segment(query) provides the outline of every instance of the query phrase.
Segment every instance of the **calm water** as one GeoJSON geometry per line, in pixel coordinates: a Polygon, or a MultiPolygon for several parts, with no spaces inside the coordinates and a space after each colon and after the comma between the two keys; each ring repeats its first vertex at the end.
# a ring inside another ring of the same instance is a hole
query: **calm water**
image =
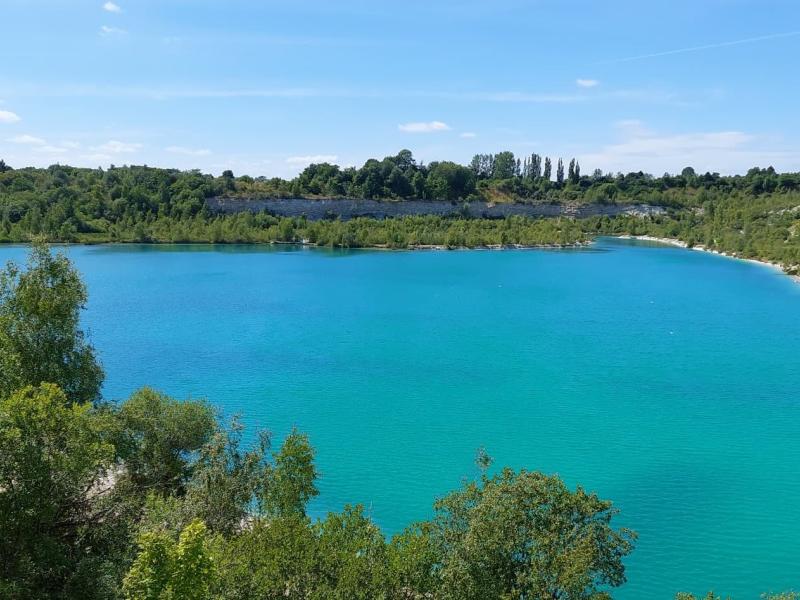
{"type": "MultiPolygon", "coordinates": [[[[430,514],[431,501],[474,474],[475,448],[485,446],[498,463],[556,473],[614,500],[622,512],[619,522],[640,532],[638,547],[628,562],[629,583],[615,596],[625,599],[671,598],[676,590],[703,592],[710,588],[741,600],[768,591],[800,586],[800,387],[800,286],[769,268],[696,252],[604,239],[594,249],[579,251],[504,251],[398,252],[182,246],[77,247],[67,250],[87,279],[91,296],[86,322],[107,371],[106,396],[121,399],[145,383],[177,396],[207,397],[228,415],[239,413],[249,428],[269,428],[279,440],[294,425],[310,434],[324,476],[315,512],[340,508],[345,501],[363,502],[387,532],[430,514]]],[[[3,247],[0,259],[23,256],[24,249],[3,247]]]]}

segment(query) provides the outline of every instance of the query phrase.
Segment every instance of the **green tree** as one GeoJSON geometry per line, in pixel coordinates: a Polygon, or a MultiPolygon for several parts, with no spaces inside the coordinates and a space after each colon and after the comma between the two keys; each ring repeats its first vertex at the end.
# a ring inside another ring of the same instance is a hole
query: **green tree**
{"type": "Polygon", "coordinates": [[[440,200],[455,200],[467,198],[475,190],[475,175],[471,170],[455,163],[447,161],[431,163],[426,183],[426,193],[429,198],[440,200]]]}
{"type": "Polygon", "coordinates": [[[402,598],[419,599],[438,597],[439,587],[439,568],[441,564],[440,548],[431,535],[431,524],[424,523],[411,526],[401,533],[393,537],[391,542],[387,549],[388,553],[389,568],[393,589],[403,592],[402,598]]]}
{"type": "Polygon", "coordinates": [[[119,409],[119,416],[121,433],[118,443],[119,452],[125,463],[127,475],[139,490],[157,492],[166,494],[182,492],[192,472],[193,455],[210,441],[217,429],[217,424],[213,408],[204,401],[179,401],[149,388],[143,388],[132,395],[119,409]]]}
{"type": "Polygon", "coordinates": [[[503,151],[494,156],[492,179],[508,179],[518,175],[518,166],[513,152],[507,151],[503,151]]]}
{"type": "Polygon", "coordinates": [[[86,288],[70,261],[62,254],[52,254],[46,244],[38,240],[33,246],[28,258],[27,270],[22,270],[18,265],[11,263],[0,273],[0,397],[9,395],[12,391],[27,385],[38,385],[44,382],[58,384],[70,401],[85,402],[97,400],[104,375],[92,347],[86,340],[79,322],[80,312],[87,300],[86,288]]]}
{"type": "Polygon", "coordinates": [[[200,519],[214,532],[232,536],[247,520],[255,497],[265,482],[265,453],[268,446],[267,434],[261,434],[258,446],[247,451],[241,448],[241,426],[235,421],[230,429],[218,429],[209,442],[200,449],[198,458],[192,467],[192,476],[186,487],[186,494],[182,510],[187,520],[200,519]]]}
{"type": "Polygon", "coordinates": [[[435,503],[437,514],[431,525],[431,536],[438,546],[442,561],[439,574],[443,597],[456,599],[509,598],[557,598],[572,600],[608,597],[602,590],[608,586],[618,586],[625,582],[623,558],[632,551],[635,534],[627,529],[613,530],[610,523],[616,512],[610,503],[579,488],[571,492],[558,477],[523,470],[518,473],[506,469],[491,478],[483,476],[480,483],[471,483],[435,503]]]}
{"type": "Polygon", "coordinates": [[[257,598],[267,600],[304,600],[312,596],[319,583],[319,559],[318,538],[314,529],[307,518],[292,516],[263,520],[256,520],[251,527],[244,530],[228,542],[221,557],[219,570],[221,577],[218,592],[219,597],[229,600],[238,600],[242,598],[257,598]]]}
{"type": "Polygon", "coordinates": [[[193,521],[183,529],[177,542],[165,532],[149,532],[142,534],[138,542],[139,551],[123,583],[123,592],[128,600],[204,600],[212,598],[212,590],[217,578],[217,574],[210,541],[206,526],[200,521],[193,521]]]}
{"type": "Polygon", "coordinates": [[[93,546],[90,531],[110,517],[103,499],[108,486],[106,479],[114,459],[114,449],[104,433],[102,420],[96,417],[90,405],[72,403],[56,385],[46,383],[36,387],[28,386],[0,402],[0,580],[11,598],[43,598],[60,596],[70,586],[84,587],[82,597],[91,598],[93,588],[99,577],[96,573],[79,586],[75,580],[85,573],[83,564],[98,564],[98,548],[93,546]]]}
{"type": "Polygon", "coordinates": [[[574,184],[579,182],[580,178],[580,166],[576,158],[570,160],[568,168],[568,178],[569,182],[574,184]]]}
{"type": "Polygon", "coordinates": [[[542,176],[545,181],[549,182],[551,179],[552,170],[552,166],[551,161],[549,157],[545,157],[543,172],[542,176]]]}
{"type": "Polygon", "coordinates": [[[562,185],[564,182],[564,166],[563,161],[560,157],[558,160],[556,174],[556,180],[559,185],[562,185]]]}
{"type": "Polygon", "coordinates": [[[391,579],[388,572],[387,549],[384,537],[380,530],[365,514],[362,506],[346,506],[341,513],[331,513],[317,526],[319,555],[318,569],[319,579],[315,592],[311,597],[320,600],[334,599],[341,600],[368,600],[388,597],[391,586],[391,579]]]}
{"type": "Polygon", "coordinates": [[[274,455],[275,466],[269,471],[269,476],[262,498],[262,507],[266,514],[282,516],[305,516],[305,511],[308,501],[319,493],[315,483],[318,475],[314,462],[314,451],[306,435],[293,430],[287,437],[278,453],[274,455]]]}

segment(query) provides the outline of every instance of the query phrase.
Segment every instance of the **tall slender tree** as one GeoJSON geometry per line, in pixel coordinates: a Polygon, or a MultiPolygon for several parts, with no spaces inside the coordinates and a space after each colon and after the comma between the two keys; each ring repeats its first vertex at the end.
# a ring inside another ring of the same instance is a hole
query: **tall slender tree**
{"type": "Polygon", "coordinates": [[[542,175],[542,163],[541,156],[535,153],[531,157],[531,179],[538,180],[542,175]]]}

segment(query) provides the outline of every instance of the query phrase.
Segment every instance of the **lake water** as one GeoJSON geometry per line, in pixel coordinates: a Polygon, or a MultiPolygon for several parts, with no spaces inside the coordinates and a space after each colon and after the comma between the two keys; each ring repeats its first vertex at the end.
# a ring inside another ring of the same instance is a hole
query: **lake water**
{"type": "MultiPolygon", "coordinates": [[[[475,449],[484,445],[496,463],[560,474],[571,487],[578,483],[615,502],[622,512],[617,522],[640,532],[636,551],[627,561],[629,583],[614,595],[622,599],[671,598],[677,590],[731,594],[739,600],[800,585],[800,286],[770,268],[698,252],[605,238],[590,249],[566,251],[343,251],[237,246],[98,246],[67,249],[89,284],[90,302],[84,319],[107,371],[106,396],[121,399],[146,383],[179,397],[206,397],[229,415],[239,413],[250,431],[268,427],[279,441],[293,425],[310,434],[323,476],[314,514],[360,501],[388,533],[430,515],[432,500],[475,474],[475,449]]],[[[1,247],[0,259],[23,257],[22,247],[1,247]]]]}

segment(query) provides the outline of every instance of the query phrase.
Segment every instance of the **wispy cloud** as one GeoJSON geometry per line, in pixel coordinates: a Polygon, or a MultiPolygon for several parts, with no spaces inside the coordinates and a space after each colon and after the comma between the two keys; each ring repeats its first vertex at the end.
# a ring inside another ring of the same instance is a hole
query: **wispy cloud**
{"type": "Polygon", "coordinates": [[[650,129],[640,121],[631,119],[615,123],[622,139],[618,142],[607,145],[595,152],[579,155],[580,163],[589,169],[600,168],[606,171],[644,171],[659,175],[664,172],[679,172],[683,167],[692,166],[699,171],[716,171],[726,173],[741,173],[754,166],[767,166],[771,164],[777,168],[788,169],[800,159],[800,149],[781,149],[778,141],[738,130],[673,133],[660,133],[650,129]]]}
{"type": "Polygon", "coordinates": [[[98,153],[107,154],[116,154],[133,153],[142,148],[142,144],[138,143],[128,143],[115,140],[111,140],[97,146],[94,146],[90,149],[98,153]]]}
{"type": "Polygon", "coordinates": [[[699,51],[733,46],[783,38],[792,37],[800,35],[800,31],[791,31],[735,40],[669,50],[658,52],[637,55],[603,61],[597,64],[610,64],[627,62],[645,59],[699,51]]]}
{"type": "Polygon", "coordinates": [[[403,98],[444,100],[456,102],[542,104],[561,104],[611,102],[633,102],[666,104],[686,106],[710,100],[716,92],[705,90],[696,91],[689,94],[679,94],[668,90],[651,88],[609,89],[590,94],[576,92],[572,93],[561,93],[518,91],[474,91],[410,90],[381,90],[352,88],[278,87],[256,88],[226,88],[151,86],[110,86],[95,84],[78,84],[55,86],[30,83],[7,85],[17,96],[54,97],[137,98],[158,101],[201,99],[231,99],[242,98],[285,99],[319,99],[336,98],[366,100],[377,100],[403,98]]]}
{"type": "Polygon", "coordinates": [[[48,154],[61,154],[65,153],[69,150],[61,146],[57,146],[48,144],[38,147],[37,150],[48,154]]]}
{"type": "Polygon", "coordinates": [[[446,123],[439,121],[432,121],[428,122],[411,122],[398,125],[399,130],[406,133],[430,133],[447,131],[451,129],[446,123]]]}
{"type": "Polygon", "coordinates": [[[125,35],[127,32],[123,29],[111,26],[103,25],[100,28],[100,35],[106,37],[125,35]]]}
{"type": "Polygon", "coordinates": [[[110,155],[102,153],[93,153],[91,154],[87,154],[80,157],[83,160],[88,161],[92,161],[100,163],[110,161],[113,157],[110,155]]]}
{"type": "Polygon", "coordinates": [[[459,134],[459,137],[467,139],[473,138],[477,137],[477,134],[473,132],[463,132],[459,134]]]}
{"type": "Polygon", "coordinates": [[[7,141],[17,144],[26,145],[44,145],[47,143],[44,139],[27,134],[21,134],[7,139],[7,141]]]}
{"type": "Polygon", "coordinates": [[[10,111],[4,110],[0,110],[0,123],[8,124],[12,124],[21,121],[21,118],[15,113],[10,111]]]}
{"type": "Polygon", "coordinates": [[[339,156],[336,155],[317,154],[319,155],[291,156],[286,159],[287,164],[295,166],[303,166],[312,164],[327,163],[335,163],[339,156]]]}
{"type": "Polygon", "coordinates": [[[454,93],[443,94],[442,97],[449,97],[455,99],[476,100],[478,101],[520,103],[533,103],[538,104],[555,103],[559,104],[566,103],[580,102],[586,100],[585,96],[574,94],[567,94],[532,92],[506,91],[508,92],[486,92],[468,93],[462,94],[454,93]]]}
{"type": "Polygon", "coordinates": [[[115,13],[121,13],[122,11],[121,7],[114,2],[108,1],[103,4],[103,9],[108,12],[115,13]]]}
{"type": "Polygon", "coordinates": [[[211,151],[208,149],[196,149],[180,146],[170,146],[164,149],[170,153],[191,156],[207,156],[211,154],[211,151]]]}
{"type": "Polygon", "coordinates": [[[69,141],[61,144],[50,144],[45,139],[28,134],[21,134],[7,139],[7,141],[16,144],[30,147],[34,152],[48,154],[63,154],[74,148],[69,141]]]}
{"type": "Polygon", "coordinates": [[[647,136],[653,133],[640,119],[625,119],[617,121],[614,125],[625,137],[632,138],[639,138],[647,136]]]}
{"type": "Polygon", "coordinates": [[[598,86],[600,82],[594,79],[584,79],[580,78],[576,80],[576,84],[580,87],[585,88],[590,88],[598,86]]]}

